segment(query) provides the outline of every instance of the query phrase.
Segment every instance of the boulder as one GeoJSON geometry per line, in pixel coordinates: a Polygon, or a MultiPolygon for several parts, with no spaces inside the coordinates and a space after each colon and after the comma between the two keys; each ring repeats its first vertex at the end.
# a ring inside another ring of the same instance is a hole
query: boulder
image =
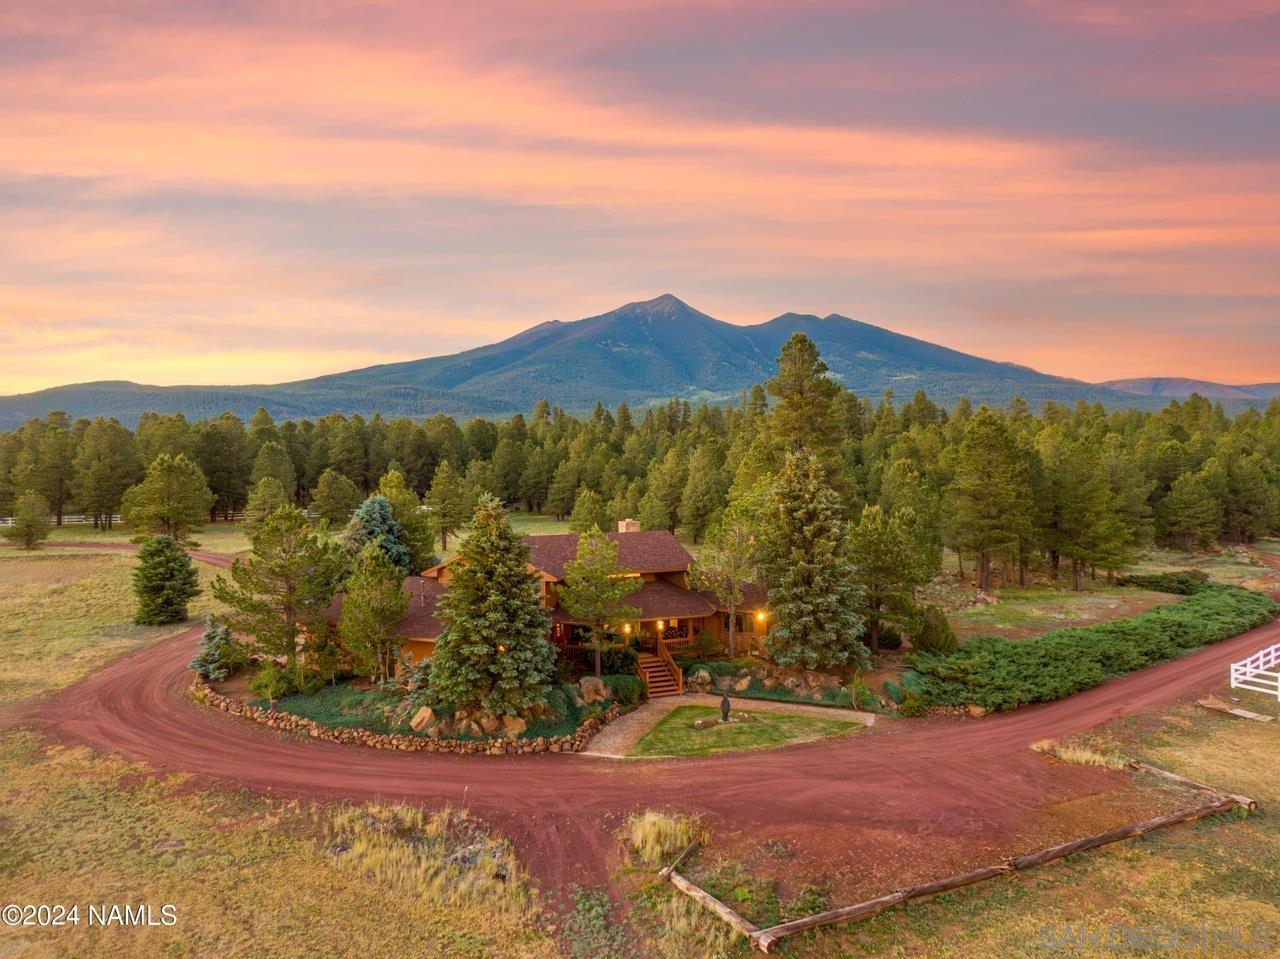
{"type": "Polygon", "coordinates": [[[706,669],[701,668],[685,678],[685,684],[688,689],[693,692],[704,693],[709,692],[712,683],[710,674],[706,669]]]}
{"type": "Polygon", "coordinates": [[[580,678],[579,685],[582,697],[586,703],[601,702],[607,698],[607,687],[601,678],[591,676],[580,678]]]}
{"type": "Polygon", "coordinates": [[[751,683],[752,679],[751,675],[747,675],[738,679],[733,685],[734,692],[743,692],[747,690],[751,683]]]}
{"type": "Polygon", "coordinates": [[[501,724],[499,718],[491,714],[485,713],[479,719],[479,725],[483,732],[487,734],[495,732],[501,724]]]}
{"type": "Polygon", "coordinates": [[[423,707],[414,715],[410,722],[410,726],[415,733],[421,733],[435,722],[436,716],[433,709],[429,707],[423,707]]]}
{"type": "Polygon", "coordinates": [[[718,724],[719,720],[712,718],[697,719],[693,724],[693,728],[701,730],[712,727],[718,724]]]}
{"type": "Polygon", "coordinates": [[[528,724],[523,718],[516,716],[502,716],[501,721],[504,733],[507,737],[512,738],[524,734],[528,728],[528,724]]]}
{"type": "Polygon", "coordinates": [[[777,686],[778,682],[777,678],[771,675],[763,678],[762,683],[763,688],[767,690],[775,688],[777,686]]]}
{"type": "Polygon", "coordinates": [[[979,705],[973,704],[969,704],[965,708],[967,715],[974,718],[981,718],[987,714],[987,710],[979,705]]]}

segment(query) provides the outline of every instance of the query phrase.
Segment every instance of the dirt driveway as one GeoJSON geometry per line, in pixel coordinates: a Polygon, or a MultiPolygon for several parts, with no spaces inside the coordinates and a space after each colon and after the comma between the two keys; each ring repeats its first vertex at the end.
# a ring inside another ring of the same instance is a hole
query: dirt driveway
{"type": "MultiPolygon", "coordinates": [[[[865,735],[768,751],[682,760],[625,763],[583,756],[484,757],[387,752],[291,738],[195,705],[184,696],[199,627],[114,662],[97,674],[36,706],[18,720],[66,743],[81,743],[146,761],[161,772],[192,772],[203,782],[242,785],[274,794],[329,799],[393,799],[433,804],[463,804],[510,835],[533,874],[551,887],[607,880],[619,851],[611,829],[629,813],[656,806],[705,815],[711,827],[729,836],[782,834],[842,848],[849,855],[877,855],[868,843],[877,836],[887,840],[883,851],[936,838],[940,847],[956,844],[987,851],[1018,844],[1036,810],[1119,789],[1123,774],[1108,770],[1051,764],[1026,747],[1035,740],[1059,737],[1222,685],[1229,663],[1280,641],[1280,625],[1273,623],[1177,660],[1134,673],[1066,699],[978,720],[934,719],[885,723],[865,735]]],[[[204,554],[200,559],[226,566],[230,558],[204,554]]]]}

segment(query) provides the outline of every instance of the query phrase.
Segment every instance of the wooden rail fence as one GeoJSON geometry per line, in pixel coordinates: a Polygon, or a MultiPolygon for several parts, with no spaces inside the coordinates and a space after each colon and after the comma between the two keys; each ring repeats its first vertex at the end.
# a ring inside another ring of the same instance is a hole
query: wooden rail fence
{"type": "Polygon", "coordinates": [[[678,867],[683,864],[699,844],[697,839],[687,847],[674,862],[660,871],[659,875],[723,920],[749,940],[754,947],[768,954],[778,941],[788,936],[829,925],[866,919],[899,905],[926,900],[935,896],[1014,872],[1029,869],[1076,853],[1098,848],[1178,824],[1192,822],[1235,809],[1256,810],[1257,804],[1253,798],[1228,792],[1134,760],[1130,768],[1172,781],[1204,793],[1206,801],[1171,813],[1116,828],[1108,831],[1039,850],[965,873],[901,889],[869,900],[760,929],[727,905],[678,872],[678,867]]]}

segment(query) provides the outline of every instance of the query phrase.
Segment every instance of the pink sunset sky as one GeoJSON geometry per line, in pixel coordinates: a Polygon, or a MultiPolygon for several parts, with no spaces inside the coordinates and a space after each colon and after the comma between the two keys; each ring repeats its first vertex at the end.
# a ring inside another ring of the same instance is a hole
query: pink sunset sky
{"type": "Polygon", "coordinates": [[[270,382],[480,346],[549,319],[573,320],[667,291],[728,322],[757,323],[783,312],[838,313],[977,354],[1090,380],[1147,375],[1191,376],[1236,383],[1280,379],[1280,0],[958,0],[954,3],[808,2],[319,2],[311,0],[12,0],[0,6],[0,394],[101,378],[168,384],[270,382]]]}

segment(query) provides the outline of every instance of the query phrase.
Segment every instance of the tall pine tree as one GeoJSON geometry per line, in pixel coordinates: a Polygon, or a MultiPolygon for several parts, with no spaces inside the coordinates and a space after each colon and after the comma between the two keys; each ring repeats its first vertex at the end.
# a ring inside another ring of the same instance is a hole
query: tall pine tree
{"type": "Polygon", "coordinates": [[[473,516],[471,533],[461,545],[447,592],[441,601],[438,615],[445,628],[437,642],[432,662],[431,688],[442,703],[457,709],[479,709],[494,715],[527,715],[543,701],[554,673],[555,649],[546,639],[551,620],[541,605],[539,577],[529,569],[530,554],[522,538],[514,532],[499,501],[487,495],[480,500],[473,516]]]}
{"type": "Polygon", "coordinates": [[[865,625],[857,611],[861,598],[839,496],[826,483],[825,471],[815,454],[790,454],[778,476],[762,516],[760,563],[767,582],[773,627],[767,638],[767,650],[780,665],[813,668],[850,665],[863,669],[870,663],[866,647],[860,640],[865,625]]]}

